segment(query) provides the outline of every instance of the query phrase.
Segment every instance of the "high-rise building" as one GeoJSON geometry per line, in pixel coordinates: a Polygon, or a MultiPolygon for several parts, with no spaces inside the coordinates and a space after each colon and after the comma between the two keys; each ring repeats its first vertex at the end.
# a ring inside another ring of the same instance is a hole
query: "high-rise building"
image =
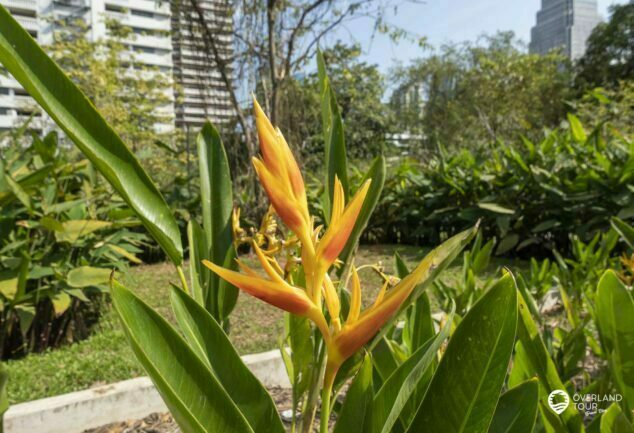
{"type": "MultiPolygon", "coordinates": [[[[226,124],[235,114],[224,82],[211,52],[212,50],[201,26],[198,11],[194,10],[190,2],[185,0],[173,0],[171,4],[172,12],[172,33],[174,74],[177,85],[175,89],[176,99],[176,126],[181,128],[198,127],[207,119],[217,124],[226,124]]],[[[233,73],[231,63],[233,53],[232,18],[228,0],[199,0],[197,4],[204,17],[204,21],[209,31],[213,34],[215,47],[226,66],[226,72],[231,77],[233,73]]]]}
{"type": "MultiPolygon", "coordinates": [[[[194,22],[191,10],[183,10],[175,6],[180,0],[165,1],[157,0],[0,0],[0,4],[6,7],[23,27],[41,44],[52,43],[56,27],[55,23],[64,18],[83,20],[88,26],[90,38],[94,41],[108,37],[106,22],[111,18],[132,29],[132,36],[128,41],[124,41],[134,55],[137,62],[173,76],[176,82],[172,92],[176,103],[161,108],[161,115],[175,119],[176,126],[199,125],[206,119],[219,123],[226,123],[233,113],[226,90],[221,81],[219,73],[206,56],[204,42],[199,33],[191,31],[188,22],[194,22]],[[176,8],[176,13],[173,17],[172,10],[176,8]]],[[[34,111],[35,103],[15,79],[0,72],[0,131],[9,129],[24,122],[34,111]]],[[[233,46],[231,29],[232,19],[226,0],[199,1],[205,13],[221,52],[230,63],[233,46]]],[[[174,122],[154,126],[157,130],[164,131],[173,128],[174,122]]]]}
{"type": "Polygon", "coordinates": [[[597,0],[542,0],[541,7],[536,16],[536,24],[531,30],[531,41],[529,47],[530,53],[545,54],[554,49],[560,49],[569,59],[574,60],[580,57],[584,54],[587,40],[595,26],[601,22],[601,17],[598,12],[597,0]]]}

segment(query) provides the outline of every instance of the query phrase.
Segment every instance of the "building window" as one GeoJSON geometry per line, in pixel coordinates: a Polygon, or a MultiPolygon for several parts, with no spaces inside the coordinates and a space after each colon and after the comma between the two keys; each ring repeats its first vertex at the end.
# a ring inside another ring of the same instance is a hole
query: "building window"
{"type": "Polygon", "coordinates": [[[0,87],[0,95],[9,95],[10,93],[10,89],[8,88],[0,87]]]}
{"type": "Polygon", "coordinates": [[[0,115],[8,115],[9,113],[9,108],[4,107],[0,107],[0,115]]]}
{"type": "Polygon", "coordinates": [[[140,10],[132,9],[131,10],[131,14],[135,16],[150,18],[154,18],[154,13],[140,10]]]}
{"type": "Polygon", "coordinates": [[[28,92],[22,88],[17,88],[15,89],[14,90],[14,95],[17,96],[29,96],[28,92]]]}
{"type": "Polygon", "coordinates": [[[9,8],[9,12],[14,16],[27,17],[35,18],[36,16],[36,11],[34,10],[23,9],[13,8],[9,8]]]}
{"type": "Polygon", "coordinates": [[[117,5],[107,4],[105,6],[105,10],[110,12],[125,13],[125,9],[122,7],[117,5]]]}

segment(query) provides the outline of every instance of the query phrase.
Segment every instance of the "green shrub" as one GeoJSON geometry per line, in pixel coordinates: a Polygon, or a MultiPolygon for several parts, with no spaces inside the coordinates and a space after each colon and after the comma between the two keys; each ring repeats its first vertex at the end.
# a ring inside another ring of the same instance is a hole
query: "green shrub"
{"type": "Polygon", "coordinates": [[[538,144],[525,139],[511,147],[499,143],[494,149],[465,150],[449,153],[441,148],[438,154],[422,165],[409,160],[396,167],[388,178],[381,201],[370,223],[368,241],[391,242],[428,245],[436,243],[481,219],[485,236],[498,238],[496,254],[543,255],[555,248],[566,256],[571,250],[571,234],[585,241],[610,227],[610,217],[617,215],[625,220],[634,218],[634,184],[634,145],[629,139],[600,126],[587,135],[577,117],[569,116],[568,126],[551,132],[538,144]]]}
{"type": "Polygon", "coordinates": [[[92,324],[99,318],[102,296],[113,269],[123,270],[129,261],[140,262],[135,254],[141,251],[138,247],[146,239],[144,235],[132,232],[128,228],[139,224],[123,203],[101,179],[87,159],[71,159],[68,151],[58,152],[57,136],[53,132],[42,139],[34,135],[32,145],[24,147],[16,140],[4,149],[0,159],[0,358],[6,359],[86,337],[92,324]]]}

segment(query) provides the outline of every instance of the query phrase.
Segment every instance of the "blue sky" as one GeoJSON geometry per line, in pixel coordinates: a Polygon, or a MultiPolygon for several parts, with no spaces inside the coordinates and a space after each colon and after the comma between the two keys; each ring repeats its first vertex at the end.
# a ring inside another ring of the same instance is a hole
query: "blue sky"
{"type": "MultiPolygon", "coordinates": [[[[403,4],[394,15],[391,11],[386,20],[414,34],[427,37],[429,43],[435,47],[447,42],[458,42],[468,40],[474,40],[483,33],[492,34],[499,30],[512,30],[527,44],[530,37],[530,28],[534,25],[535,15],[541,4],[541,0],[426,0],[426,4],[403,4]]],[[[406,41],[395,44],[385,35],[376,34],[372,36],[373,25],[372,20],[361,18],[348,23],[329,38],[331,42],[337,39],[360,42],[363,48],[365,60],[379,65],[383,72],[387,72],[395,61],[407,64],[409,60],[424,54],[417,45],[406,41]]],[[[600,13],[607,18],[608,5],[626,3],[628,0],[598,0],[600,13]]]]}

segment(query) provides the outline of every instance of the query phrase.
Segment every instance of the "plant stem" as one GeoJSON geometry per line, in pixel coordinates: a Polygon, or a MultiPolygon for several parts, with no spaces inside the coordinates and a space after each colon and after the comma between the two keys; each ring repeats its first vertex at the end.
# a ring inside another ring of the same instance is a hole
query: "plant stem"
{"type": "Polygon", "coordinates": [[[191,295],[187,283],[186,278],[183,271],[181,266],[177,266],[176,268],[181,281],[182,286],[184,291],[189,294],[191,295]]]}
{"type": "Polygon", "coordinates": [[[331,396],[336,374],[339,366],[334,367],[334,365],[327,358],[327,364],[324,376],[322,391],[320,426],[320,433],[328,433],[328,426],[330,417],[331,405],[331,396]]]}

